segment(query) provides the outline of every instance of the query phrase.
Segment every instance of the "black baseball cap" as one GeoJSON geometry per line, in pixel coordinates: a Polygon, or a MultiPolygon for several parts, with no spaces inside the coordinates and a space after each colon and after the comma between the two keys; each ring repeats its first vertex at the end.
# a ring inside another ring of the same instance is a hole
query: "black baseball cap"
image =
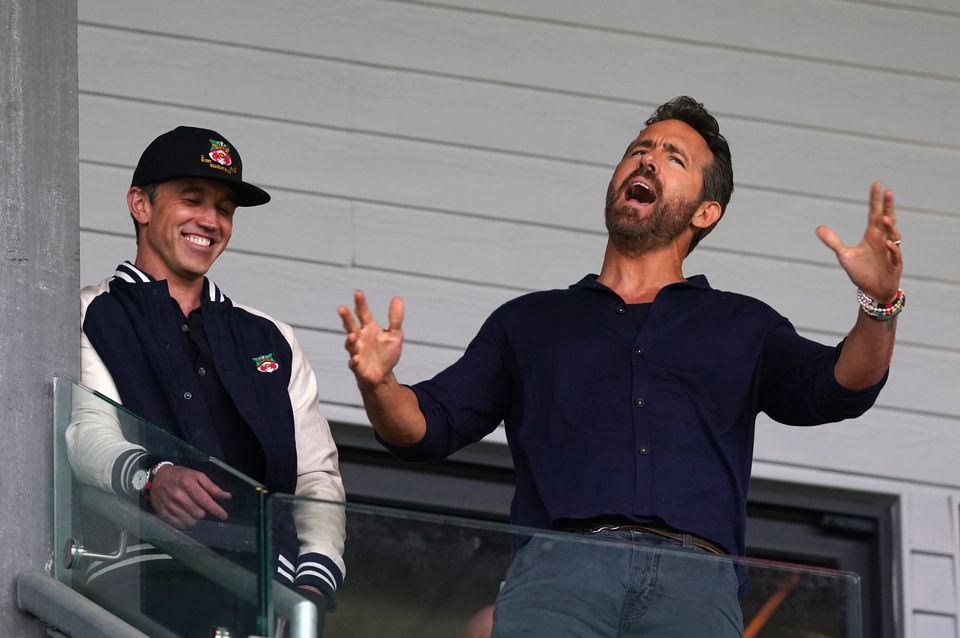
{"type": "Polygon", "coordinates": [[[200,178],[214,180],[229,185],[235,192],[237,206],[255,206],[265,204],[272,199],[267,192],[252,184],[242,181],[242,162],[239,152],[226,138],[213,130],[184,126],[180,126],[159,136],[148,145],[141,156],[133,175],[131,186],[141,186],[177,178],[200,178]]]}

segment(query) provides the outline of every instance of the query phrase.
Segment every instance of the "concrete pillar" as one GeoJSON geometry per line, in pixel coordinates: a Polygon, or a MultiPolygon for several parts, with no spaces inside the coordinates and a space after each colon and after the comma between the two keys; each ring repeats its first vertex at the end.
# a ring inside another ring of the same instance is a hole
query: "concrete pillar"
{"type": "Polygon", "coordinates": [[[52,554],[52,376],[58,372],[79,373],[79,310],[77,293],[79,276],[79,142],[77,40],[77,4],[75,0],[0,0],[0,319],[0,568],[0,636],[41,636],[40,624],[15,608],[15,576],[23,571],[47,571],[52,554]]]}

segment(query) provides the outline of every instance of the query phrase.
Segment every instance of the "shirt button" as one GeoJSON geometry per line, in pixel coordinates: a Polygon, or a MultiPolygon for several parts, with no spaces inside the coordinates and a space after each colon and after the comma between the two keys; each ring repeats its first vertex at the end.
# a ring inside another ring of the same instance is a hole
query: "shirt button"
{"type": "Polygon", "coordinates": [[[639,398],[635,400],[635,406],[639,408],[643,408],[645,405],[645,400],[641,398],[639,398]]]}
{"type": "Polygon", "coordinates": [[[188,391],[183,394],[183,398],[187,400],[190,400],[192,397],[192,393],[188,391]]]}
{"type": "Polygon", "coordinates": [[[645,352],[645,350],[642,346],[638,346],[634,348],[634,354],[638,356],[643,356],[645,352]]]}
{"type": "Polygon", "coordinates": [[[648,455],[650,452],[650,447],[646,445],[641,445],[638,449],[638,453],[641,455],[648,455]]]}
{"type": "Polygon", "coordinates": [[[197,371],[200,376],[204,376],[206,373],[205,367],[200,366],[197,371]]]}
{"type": "Polygon", "coordinates": [[[190,327],[188,324],[184,323],[185,324],[181,324],[180,328],[182,332],[186,333],[190,331],[190,327]]]}
{"type": "Polygon", "coordinates": [[[624,307],[622,306],[618,306],[616,309],[616,313],[621,315],[625,313],[626,311],[624,307]]]}

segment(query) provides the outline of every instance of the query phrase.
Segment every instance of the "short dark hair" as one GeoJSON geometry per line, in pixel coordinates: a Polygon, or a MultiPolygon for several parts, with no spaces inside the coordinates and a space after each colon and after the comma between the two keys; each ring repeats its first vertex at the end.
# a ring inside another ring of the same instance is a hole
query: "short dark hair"
{"type": "MultiPolygon", "coordinates": [[[[156,195],[160,182],[154,182],[140,186],[139,185],[140,190],[146,195],[151,205],[155,202],[156,195]]],[[[139,241],[139,225],[135,218],[133,219],[135,234],[135,238],[138,245],[139,241]]]]}
{"type": "Polygon", "coordinates": [[[724,213],[734,188],[731,154],[727,140],[720,132],[717,119],[705,109],[703,104],[688,96],[679,96],[660,106],[645,122],[646,127],[663,120],[677,120],[683,122],[695,130],[705,141],[713,156],[713,161],[703,169],[703,184],[701,192],[701,201],[717,201],[721,208],[721,215],[714,224],[698,231],[692,240],[687,254],[715,227],[724,213]]]}

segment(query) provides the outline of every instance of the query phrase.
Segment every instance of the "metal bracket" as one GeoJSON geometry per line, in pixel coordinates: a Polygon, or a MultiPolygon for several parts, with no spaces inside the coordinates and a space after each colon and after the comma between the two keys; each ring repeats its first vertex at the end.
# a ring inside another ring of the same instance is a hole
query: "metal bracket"
{"type": "Polygon", "coordinates": [[[74,538],[68,538],[64,546],[62,554],[62,559],[65,569],[71,569],[77,566],[84,559],[101,560],[107,562],[113,562],[123,557],[126,552],[128,541],[128,532],[121,529],[118,548],[112,554],[103,554],[86,551],[80,541],[74,538]]]}

